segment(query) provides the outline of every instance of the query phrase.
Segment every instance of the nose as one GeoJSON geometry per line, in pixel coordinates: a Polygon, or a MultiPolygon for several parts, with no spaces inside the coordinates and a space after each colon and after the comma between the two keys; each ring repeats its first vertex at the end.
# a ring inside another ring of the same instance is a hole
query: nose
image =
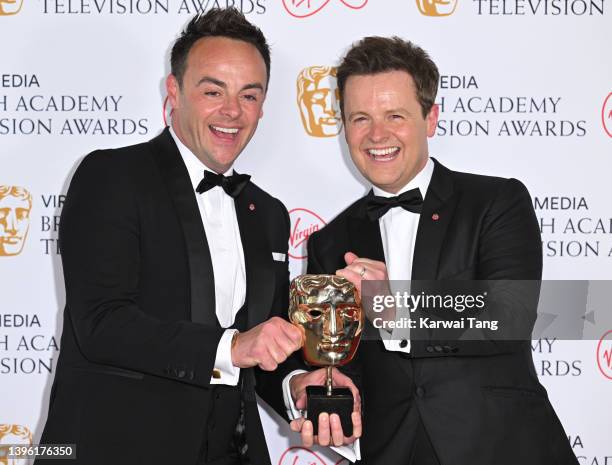
{"type": "Polygon", "coordinates": [[[330,316],[329,329],[330,335],[335,336],[337,333],[337,328],[336,313],[335,309],[332,308],[329,315],[330,316]]]}
{"type": "Polygon", "coordinates": [[[368,137],[373,143],[377,143],[384,142],[388,137],[388,133],[384,123],[379,121],[374,120],[371,125],[369,129],[368,137]]]}
{"type": "Polygon", "coordinates": [[[223,105],[221,109],[221,114],[222,114],[230,119],[237,119],[241,115],[242,111],[238,97],[231,96],[227,95],[225,99],[223,105]]]}
{"type": "Polygon", "coordinates": [[[332,308],[329,313],[328,320],[328,334],[334,341],[343,334],[344,330],[344,326],[340,310],[338,309],[332,308]]]}

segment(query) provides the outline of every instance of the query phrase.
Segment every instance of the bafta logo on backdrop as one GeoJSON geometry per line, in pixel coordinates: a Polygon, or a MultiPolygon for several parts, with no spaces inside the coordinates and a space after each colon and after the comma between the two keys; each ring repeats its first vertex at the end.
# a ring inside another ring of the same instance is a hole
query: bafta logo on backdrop
{"type": "Polygon", "coordinates": [[[24,445],[22,446],[32,445],[32,434],[29,428],[21,425],[11,424],[0,424],[0,465],[19,465],[29,463],[24,459],[10,459],[7,457],[8,453],[8,448],[2,447],[5,445],[24,445]]]}
{"type": "Polygon", "coordinates": [[[29,228],[30,222],[30,214],[32,207],[32,197],[29,191],[22,187],[0,185],[0,256],[15,256],[22,252],[29,228]]]}
{"type": "Polygon", "coordinates": [[[23,5],[23,0],[0,0],[0,16],[5,16],[14,15],[20,12],[23,5]]]}
{"type": "Polygon", "coordinates": [[[433,17],[438,17],[449,16],[453,14],[457,6],[458,0],[416,0],[417,5],[419,10],[423,15],[433,17]]]}
{"type": "Polygon", "coordinates": [[[336,80],[337,68],[328,66],[314,66],[302,69],[297,79],[297,102],[299,107],[301,119],[305,130],[312,137],[331,137],[336,136],[340,133],[342,126],[339,102],[339,93],[336,80]]]}

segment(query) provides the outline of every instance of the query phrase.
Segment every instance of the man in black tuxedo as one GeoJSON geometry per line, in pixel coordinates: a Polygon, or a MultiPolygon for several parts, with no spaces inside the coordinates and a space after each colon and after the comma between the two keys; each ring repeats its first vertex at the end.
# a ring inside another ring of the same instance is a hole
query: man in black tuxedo
{"type": "MultiPolygon", "coordinates": [[[[542,256],[539,229],[527,190],[519,181],[451,171],[429,156],[427,139],[435,134],[439,110],[435,102],[439,76],[437,67],[423,50],[398,38],[367,37],[353,46],[342,61],[337,74],[346,139],[355,166],[373,185],[373,190],[308,239],[308,273],[339,273],[360,287],[363,280],[532,280],[537,284],[541,278],[542,256]]],[[[362,463],[369,465],[554,465],[577,463],[561,425],[537,377],[530,348],[530,327],[524,340],[503,341],[483,340],[440,340],[415,330],[412,337],[399,337],[385,329],[370,328],[377,337],[363,341],[347,371],[361,389],[363,409],[362,463]]],[[[517,297],[525,305],[508,307],[514,318],[534,324],[538,293],[517,297]]],[[[305,385],[313,384],[313,372],[294,375],[289,382],[294,401],[305,385]]]]}
{"type": "Polygon", "coordinates": [[[49,413],[41,443],[75,443],[77,460],[65,460],[71,464],[270,464],[255,398],[255,386],[261,370],[273,370],[301,345],[301,332],[277,315],[286,314],[288,301],[288,238],[291,223],[284,205],[249,181],[249,176],[230,173],[234,162],[253,136],[262,113],[270,72],[270,52],[263,34],[235,9],[211,11],[192,20],[173,46],[167,90],[172,109],[172,126],[148,142],[129,147],[94,152],[85,158],[73,177],[61,218],[60,236],[66,292],[62,348],[51,393],[49,413]]]}

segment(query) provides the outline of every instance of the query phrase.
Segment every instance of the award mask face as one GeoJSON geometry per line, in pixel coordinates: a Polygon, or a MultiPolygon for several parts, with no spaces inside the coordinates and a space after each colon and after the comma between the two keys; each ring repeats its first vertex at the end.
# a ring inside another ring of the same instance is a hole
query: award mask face
{"type": "Polygon", "coordinates": [[[302,275],[292,281],[290,291],[290,301],[289,316],[292,323],[303,328],[305,332],[305,342],[302,350],[305,361],[310,365],[319,366],[342,366],[349,362],[353,357],[358,346],[363,325],[363,315],[360,298],[352,283],[341,277],[332,275],[302,275]]]}

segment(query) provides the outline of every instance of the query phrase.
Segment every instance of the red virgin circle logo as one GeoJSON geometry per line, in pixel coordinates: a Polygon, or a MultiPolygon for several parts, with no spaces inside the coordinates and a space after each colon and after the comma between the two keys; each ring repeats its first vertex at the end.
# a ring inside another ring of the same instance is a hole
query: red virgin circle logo
{"type": "Polygon", "coordinates": [[[598,344],[596,356],[597,356],[597,364],[599,369],[603,376],[611,380],[612,380],[612,330],[609,330],[603,335],[598,344]]]}
{"type": "MultiPolygon", "coordinates": [[[[282,2],[285,9],[290,15],[296,18],[305,18],[313,15],[319,12],[329,4],[331,0],[283,0],[282,2]]],[[[363,8],[368,2],[368,0],[338,0],[343,4],[350,9],[357,10],[363,8]]]]}
{"type": "Polygon", "coordinates": [[[320,216],[310,210],[302,208],[296,208],[289,211],[291,223],[291,233],[289,241],[289,257],[296,259],[303,259],[307,258],[306,244],[309,236],[323,227],[326,223],[320,216]]]}
{"type": "MultiPolygon", "coordinates": [[[[328,465],[327,461],[316,453],[307,448],[299,446],[289,447],[281,456],[277,465],[328,465]]],[[[342,458],[332,464],[334,465],[347,465],[349,464],[348,460],[342,458]]]]}

